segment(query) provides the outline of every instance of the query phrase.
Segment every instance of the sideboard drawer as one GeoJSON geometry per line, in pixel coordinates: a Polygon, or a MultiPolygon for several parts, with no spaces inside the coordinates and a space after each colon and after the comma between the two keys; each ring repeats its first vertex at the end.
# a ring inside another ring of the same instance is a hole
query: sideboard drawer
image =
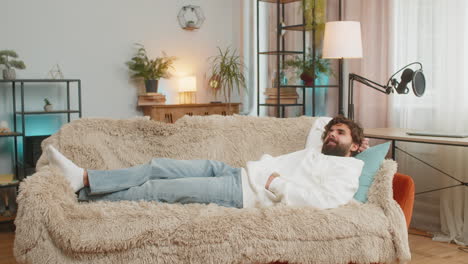
{"type": "Polygon", "coordinates": [[[239,114],[239,107],[240,103],[230,103],[230,110],[227,103],[215,103],[213,104],[175,104],[171,105],[167,104],[163,104],[147,105],[141,106],[143,110],[144,114],[150,116],[152,120],[162,121],[168,123],[173,123],[177,120],[185,115],[191,116],[195,115],[199,116],[216,114],[217,115],[226,115],[239,114]]]}

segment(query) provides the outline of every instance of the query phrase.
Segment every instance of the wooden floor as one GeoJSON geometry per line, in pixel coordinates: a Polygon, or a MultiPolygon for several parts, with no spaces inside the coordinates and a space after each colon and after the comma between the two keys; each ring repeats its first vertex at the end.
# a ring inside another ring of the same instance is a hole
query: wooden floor
{"type": "Polygon", "coordinates": [[[15,264],[17,263],[14,258],[13,253],[14,230],[14,225],[12,224],[7,224],[3,223],[1,224],[0,225],[0,264],[15,264]]]}
{"type": "MultiPolygon", "coordinates": [[[[409,237],[410,246],[412,254],[412,259],[411,264],[468,264],[468,251],[465,252],[459,249],[459,246],[451,244],[436,242],[432,241],[429,237],[418,235],[414,235],[410,234],[409,237]]],[[[18,263],[14,259],[12,250],[14,238],[14,233],[12,225],[4,224],[0,224],[0,264],[14,264],[18,263]]]]}

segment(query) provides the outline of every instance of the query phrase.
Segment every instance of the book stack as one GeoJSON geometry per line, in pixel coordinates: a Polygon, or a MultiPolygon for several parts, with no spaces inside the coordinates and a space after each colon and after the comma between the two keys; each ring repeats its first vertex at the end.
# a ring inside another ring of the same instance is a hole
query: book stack
{"type": "Polygon", "coordinates": [[[138,100],[138,106],[152,105],[159,104],[165,104],[166,100],[166,96],[160,93],[147,93],[139,95],[138,100]]]}
{"type": "MultiPolygon", "coordinates": [[[[296,91],[296,88],[283,88],[281,89],[280,90],[280,104],[296,104],[297,102],[298,97],[299,97],[296,91]]],[[[276,88],[266,88],[264,93],[267,97],[266,96],[265,103],[268,104],[277,104],[278,94],[278,89],[276,88]]]]}

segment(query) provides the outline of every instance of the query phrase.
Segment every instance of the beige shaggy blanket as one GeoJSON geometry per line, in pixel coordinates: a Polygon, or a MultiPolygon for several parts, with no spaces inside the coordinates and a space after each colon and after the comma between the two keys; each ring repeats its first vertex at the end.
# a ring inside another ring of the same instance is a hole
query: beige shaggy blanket
{"type": "MultiPolygon", "coordinates": [[[[369,202],[365,204],[353,202],[337,209],[319,210],[308,207],[277,207],[257,209],[236,209],[202,204],[180,205],[151,202],[102,202],[80,203],[62,175],[50,166],[44,154],[37,165],[38,172],[21,183],[18,199],[19,209],[15,223],[17,227],[14,248],[14,253],[19,263],[255,263],[267,263],[277,261],[287,261],[291,263],[370,263],[375,262],[390,263],[396,260],[404,262],[410,259],[405,221],[402,211],[392,197],[392,178],[396,170],[396,163],[390,160],[384,162],[369,193],[369,202]]],[[[165,157],[183,159],[214,159],[224,161],[235,166],[243,166],[247,160],[256,160],[264,153],[279,155],[304,148],[307,135],[315,119],[308,117],[281,119],[238,116],[228,117],[211,116],[207,117],[186,117],[173,124],[165,124],[140,118],[130,120],[82,119],[66,125],[57,133],[45,141],[42,145],[52,144],[82,167],[96,169],[115,169],[143,163],[154,157],[165,157]]]]}

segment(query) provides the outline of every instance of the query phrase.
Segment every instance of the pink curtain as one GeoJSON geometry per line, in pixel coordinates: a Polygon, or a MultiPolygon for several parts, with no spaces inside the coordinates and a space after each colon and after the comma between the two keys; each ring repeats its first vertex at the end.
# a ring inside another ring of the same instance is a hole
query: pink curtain
{"type": "MultiPolygon", "coordinates": [[[[390,45],[391,41],[390,37],[391,27],[391,1],[359,0],[345,0],[344,3],[344,20],[361,21],[363,52],[363,59],[345,59],[345,71],[344,75],[345,89],[345,104],[347,104],[347,95],[348,73],[354,73],[381,84],[385,85],[392,73],[391,64],[391,49],[390,45]]],[[[362,84],[354,82],[354,103],[355,119],[361,123],[365,128],[382,127],[388,127],[388,111],[387,113],[388,96],[362,84]]]]}

